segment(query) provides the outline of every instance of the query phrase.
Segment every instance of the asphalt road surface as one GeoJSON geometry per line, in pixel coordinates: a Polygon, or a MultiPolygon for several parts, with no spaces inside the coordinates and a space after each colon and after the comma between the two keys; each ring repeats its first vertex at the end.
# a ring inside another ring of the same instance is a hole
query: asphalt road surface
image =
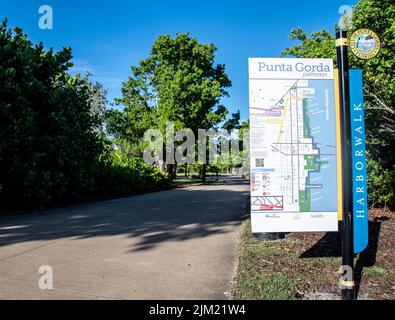
{"type": "Polygon", "coordinates": [[[228,291],[236,270],[236,251],[241,218],[245,210],[248,187],[246,181],[236,178],[227,178],[224,184],[189,187],[43,212],[0,219],[0,299],[229,299],[228,291]],[[50,270],[52,270],[52,290],[42,290],[50,285],[50,270]]]}

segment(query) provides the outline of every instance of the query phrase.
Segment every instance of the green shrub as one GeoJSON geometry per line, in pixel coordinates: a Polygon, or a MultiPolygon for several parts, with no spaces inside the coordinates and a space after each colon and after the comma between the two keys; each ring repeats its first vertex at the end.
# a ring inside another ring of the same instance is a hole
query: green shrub
{"type": "Polygon", "coordinates": [[[103,93],[100,86],[89,83],[87,79],[79,76],[71,77],[67,72],[72,65],[70,61],[72,57],[70,48],[65,48],[58,52],[44,49],[43,44],[33,45],[21,29],[8,30],[6,21],[0,24],[0,210],[20,210],[42,208],[57,204],[62,204],[99,195],[120,195],[137,193],[159,189],[167,186],[165,177],[157,170],[135,159],[127,160],[120,158],[110,149],[108,139],[102,135],[102,121],[100,117],[100,107],[104,105],[103,93]]]}
{"type": "Polygon", "coordinates": [[[395,196],[394,192],[395,180],[395,166],[393,166],[391,170],[383,167],[380,162],[372,159],[368,159],[367,163],[368,189],[368,199],[370,204],[374,206],[376,205],[393,207],[395,204],[395,196]]]}
{"type": "Polygon", "coordinates": [[[135,158],[129,159],[116,152],[112,152],[110,156],[111,159],[103,163],[103,167],[98,175],[97,184],[99,193],[106,195],[121,195],[136,194],[151,191],[158,191],[169,187],[169,185],[167,177],[155,167],[145,164],[141,159],[135,158]]]}

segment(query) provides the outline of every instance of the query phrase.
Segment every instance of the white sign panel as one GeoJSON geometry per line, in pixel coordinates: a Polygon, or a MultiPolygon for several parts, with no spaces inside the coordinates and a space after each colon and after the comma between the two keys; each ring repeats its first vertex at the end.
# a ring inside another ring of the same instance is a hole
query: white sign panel
{"type": "Polygon", "coordinates": [[[333,70],[333,60],[327,59],[249,58],[250,125],[251,211],[252,232],[338,231],[337,207],[336,125],[335,116],[333,70]]]}

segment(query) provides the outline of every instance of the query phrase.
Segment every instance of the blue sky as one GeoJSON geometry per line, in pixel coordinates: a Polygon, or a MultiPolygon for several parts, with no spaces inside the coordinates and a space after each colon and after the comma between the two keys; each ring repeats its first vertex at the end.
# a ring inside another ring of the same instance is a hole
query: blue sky
{"type": "Polygon", "coordinates": [[[41,41],[47,46],[58,50],[65,46],[72,46],[75,66],[72,71],[84,73],[88,70],[94,74],[93,80],[102,82],[109,91],[109,100],[119,96],[122,83],[131,74],[130,67],[147,56],[154,41],[161,33],[174,35],[178,32],[189,32],[203,43],[215,43],[218,48],[217,55],[217,62],[226,64],[227,71],[233,83],[229,97],[222,101],[232,113],[240,109],[243,120],[248,118],[248,78],[247,61],[248,57],[277,57],[281,51],[294,44],[288,37],[292,27],[301,27],[308,32],[324,29],[332,30],[339,17],[338,10],[341,5],[353,5],[356,0],[335,0],[319,1],[315,0],[249,1],[217,1],[213,0],[187,1],[178,1],[88,0],[12,0],[0,0],[0,19],[8,17],[10,26],[23,28],[33,43],[41,41]],[[38,8],[45,4],[51,5],[54,13],[54,28],[50,30],[41,30],[38,25],[39,17],[38,8]]]}

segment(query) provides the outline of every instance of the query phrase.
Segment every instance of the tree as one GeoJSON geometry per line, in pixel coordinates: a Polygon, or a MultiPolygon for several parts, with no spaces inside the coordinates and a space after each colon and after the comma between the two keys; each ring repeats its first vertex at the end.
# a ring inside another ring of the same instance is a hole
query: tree
{"type": "Polygon", "coordinates": [[[217,149],[221,151],[221,156],[217,157],[216,164],[211,166],[212,170],[215,169],[218,171],[225,171],[229,172],[233,168],[240,167],[241,165],[240,161],[243,155],[242,148],[243,138],[242,133],[240,130],[245,123],[240,124],[240,113],[239,109],[236,113],[232,113],[230,118],[225,121],[222,126],[222,133],[220,139],[218,142],[217,149]],[[224,144],[228,145],[224,151],[223,148],[224,144]],[[239,150],[235,150],[237,144],[239,150]]]}
{"type": "MultiPolygon", "coordinates": [[[[353,8],[352,23],[352,28],[348,31],[350,35],[356,30],[362,28],[370,28],[378,34],[382,43],[382,48],[378,56],[370,60],[361,60],[350,54],[350,68],[359,68],[364,70],[364,85],[365,115],[367,142],[367,149],[370,178],[370,187],[374,188],[373,183],[373,175],[382,172],[390,172],[386,180],[390,186],[387,192],[393,195],[393,186],[395,185],[394,175],[395,149],[395,29],[395,6],[392,0],[362,0],[353,8]]],[[[336,51],[334,38],[330,32],[326,30],[314,32],[310,36],[301,29],[292,29],[290,39],[299,41],[299,44],[285,50],[281,56],[291,55],[296,57],[315,58],[332,58],[336,61],[336,51]]],[[[370,198],[371,202],[381,203],[376,195],[374,198],[370,198]]],[[[388,199],[387,196],[382,195],[381,199],[388,199]]],[[[394,203],[394,196],[389,203],[394,203]]]]}
{"type": "Polygon", "coordinates": [[[240,121],[240,112],[239,109],[236,113],[232,113],[232,116],[226,121],[222,127],[224,129],[230,131],[230,130],[239,129],[241,128],[240,121]]]}
{"type": "Polygon", "coordinates": [[[106,110],[106,106],[108,102],[107,97],[107,90],[104,89],[102,84],[98,82],[92,83],[88,79],[93,75],[88,72],[84,77],[82,83],[87,86],[88,92],[88,102],[90,106],[90,111],[91,115],[96,121],[96,125],[94,131],[101,135],[105,134],[104,133],[104,127],[103,129],[104,118],[106,110]]]}
{"type": "Polygon", "coordinates": [[[20,28],[12,30],[8,29],[6,20],[0,26],[0,210],[14,210],[40,208],[95,196],[132,194],[149,190],[156,190],[168,187],[167,178],[155,168],[147,165],[140,159],[128,160],[115,150],[104,133],[103,118],[107,101],[106,93],[101,84],[89,82],[89,75],[84,76],[78,75],[73,77],[68,74],[72,56],[70,47],[57,52],[45,50],[42,42],[34,46],[20,28]]]}
{"type": "Polygon", "coordinates": [[[72,77],[66,72],[71,65],[71,48],[65,48],[56,53],[51,49],[46,51],[41,43],[33,46],[21,29],[8,30],[6,21],[0,25],[0,186],[0,195],[2,206],[25,208],[45,206],[50,203],[67,201],[89,192],[94,188],[94,173],[99,156],[102,151],[103,145],[97,130],[100,126],[100,118],[97,111],[92,110],[92,93],[88,90],[94,88],[86,80],[78,76],[72,77]]]}
{"type": "MultiPolygon", "coordinates": [[[[198,129],[210,129],[220,123],[227,115],[227,109],[219,103],[221,98],[227,95],[226,88],[230,86],[231,82],[226,74],[224,65],[214,63],[216,47],[212,44],[200,44],[196,38],[191,38],[188,33],[178,34],[173,38],[169,35],[162,35],[154,42],[150,55],[137,66],[132,67],[132,76],[124,84],[122,90],[122,98],[115,100],[124,107],[122,111],[111,111],[108,115],[108,122],[109,132],[118,138],[123,139],[134,145],[138,145],[145,131],[149,128],[159,128],[164,134],[168,121],[174,122],[175,130],[183,128],[190,128],[197,138],[198,129]]],[[[169,177],[173,176],[175,171],[174,166],[168,165],[169,177]]]]}

